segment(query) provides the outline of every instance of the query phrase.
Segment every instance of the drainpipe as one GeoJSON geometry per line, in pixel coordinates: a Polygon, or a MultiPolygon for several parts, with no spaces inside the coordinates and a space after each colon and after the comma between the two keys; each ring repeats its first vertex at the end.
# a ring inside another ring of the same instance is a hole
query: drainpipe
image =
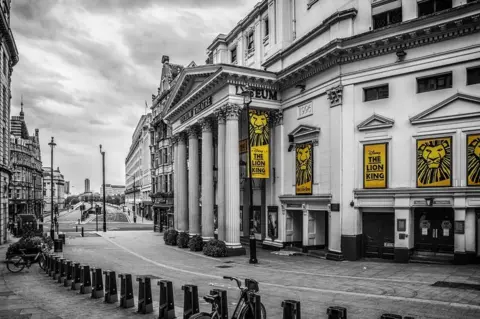
{"type": "Polygon", "coordinates": [[[294,0],[292,0],[292,7],[293,5],[292,12],[292,40],[295,40],[296,38],[296,1],[294,0]]]}

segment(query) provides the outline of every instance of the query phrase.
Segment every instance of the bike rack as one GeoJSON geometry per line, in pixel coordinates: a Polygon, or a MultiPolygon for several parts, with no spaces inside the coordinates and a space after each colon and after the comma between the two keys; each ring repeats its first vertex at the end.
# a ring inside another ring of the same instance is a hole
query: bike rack
{"type": "Polygon", "coordinates": [[[92,273],[92,285],[91,298],[94,299],[98,299],[104,296],[103,286],[102,269],[93,267],[90,269],[92,273]]]}
{"type": "Polygon", "coordinates": [[[180,288],[184,291],[184,314],[183,319],[188,319],[194,314],[199,313],[199,308],[198,287],[195,285],[184,285],[180,288]]]}
{"type": "Polygon", "coordinates": [[[72,281],[73,269],[73,262],[69,260],[67,260],[66,263],[66,276],[64,280],[64,287],[68,287],[71,286],[72,281]]]}
{"type": "Polygon", "coordinates": [[[120,307],[125,308],[129,308],[134,307],[134,298],[133,291],[132,278],[131,274],[126,274],[120,273],[118,276],[121,280],[120,306],[120,307]]]}
{"type": "Polygon", "coordinates": [[[281,305],[283,308],[283,319],[301,319],[301,310],[300,303],[299,301],[291,300],[284,300],[281,305]]]}
{"type": "Polygon", "coordinates": [[[158,319],[172,319],[176,318],[175,313],[174,304],[173,285],[171,281],[165,280],[161,280],[156,283],[160,288],[160,292],[159,311],[159,315],[158,319]]]}
{"type": "Polygon", "coordinates": [[[115,271],[107,270],[102,273],[105,274],[105,295],[104,302],[109,303],[114,303],[118,301],[117,286],[115,271]]]}
{"type": "Polygon", "coordinates": [[[226,290],[218,289],[212,289],[209,294],[214,296],[217,295],[219,296],[219,300],[218,304],[219,308],[218,310],[221,315],[218,319],[228,319],[228,309],[227,292],[226,290]]]}
{"type": "Polygon", "coordinates": [[[58,280],[60,277],[60,271],[61,265],[64,259],[65,258],[59,258],[56,260],[56,264],[55,273],[53,277],[53,280],[58,282],[58,280]]]}
{"type": "Polygon", "coordinates": [[[71,289],[72,290],[79,290],[81,285],[81,284],[80,263],[79,263],[76,262],[72,264],[73,270],[71,289]]]}
{"type": "Polygon", "coordinates": [[[80,290],[80,294],[87,294],[91,293],[92,287],[91,288],[90,268],[88,265],[82,265],[80,269],[80,283],[81,281],[80,290]]]}
{"type": "Polygon", "coordinates": [[[343,307],[333,306],[327,308],[328,319],[347,319],[347,309],[343,307]]]}
{"type": "Polygon", "coordinates": [[[153,312],[152,296],[151,287],[151,278],[147,276],[137,276],[136,281],[140,282],[139,283],[138,307],[137,312],[140,313],[145,314],[153,312]]]}
{"type": "Polygon", "coordinates": [[[44,272],[48,275],[50,271],[50,268],[52,256],[51,254],[46,254],[45,257],[45,262],[46,266],[44,272]]]}
{"type": "Polygon", "coordinates": [[[250,297],[254,305],[254,318],[252,319],[262,319],[261,304],[261,298],[259,294],[253,293],[252,293],[250,297]]]}
{"type": "Polygon", "coordinates": [[[66,260],[65,258],[61,258],[60,261],[60,267],[58,279],[58,283],[63,284],[66,277],[66,260]]]}
{"type": "Polygon", "coordinates": [[[50,266],[50,270],[49,275],[50,277],[54,277],[56,270],[57,259],[61,257],[58,257],[60,256],[54,255],[51,260],[50,266]]]}

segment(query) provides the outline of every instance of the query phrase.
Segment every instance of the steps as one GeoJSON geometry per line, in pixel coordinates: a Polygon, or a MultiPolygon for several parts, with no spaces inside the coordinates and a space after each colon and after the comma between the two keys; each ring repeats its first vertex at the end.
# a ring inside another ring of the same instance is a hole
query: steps
{"type": "Polygon", "coordinates": [[[415,251],[413,255],[411,257],[409,262],[412,263],[418,263],[439,264],[452,264],[454,260],[454,254],[452,253],[438,253],[427,251],[415,251]]]}

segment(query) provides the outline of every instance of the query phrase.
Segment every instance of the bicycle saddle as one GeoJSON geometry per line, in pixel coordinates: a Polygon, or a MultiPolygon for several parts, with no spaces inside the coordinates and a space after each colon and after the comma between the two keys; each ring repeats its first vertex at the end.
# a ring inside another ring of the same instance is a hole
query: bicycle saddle
{"type": "Polygon", "coordinates": [[[215,302],[219,297],[218,295],[205,295],[207,296],[203,296],[204,300],[209,303],[211,304],[215,302]]]}

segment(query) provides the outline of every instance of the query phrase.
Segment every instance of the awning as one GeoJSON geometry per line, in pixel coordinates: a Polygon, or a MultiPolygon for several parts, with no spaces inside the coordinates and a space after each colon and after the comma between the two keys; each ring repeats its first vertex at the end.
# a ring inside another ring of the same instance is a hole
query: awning
{"type": "Polygon", "coordinates": [[[169,204],[154,204],[153,207],[156,208],[173,208],[173,205],[169,204]]]}

